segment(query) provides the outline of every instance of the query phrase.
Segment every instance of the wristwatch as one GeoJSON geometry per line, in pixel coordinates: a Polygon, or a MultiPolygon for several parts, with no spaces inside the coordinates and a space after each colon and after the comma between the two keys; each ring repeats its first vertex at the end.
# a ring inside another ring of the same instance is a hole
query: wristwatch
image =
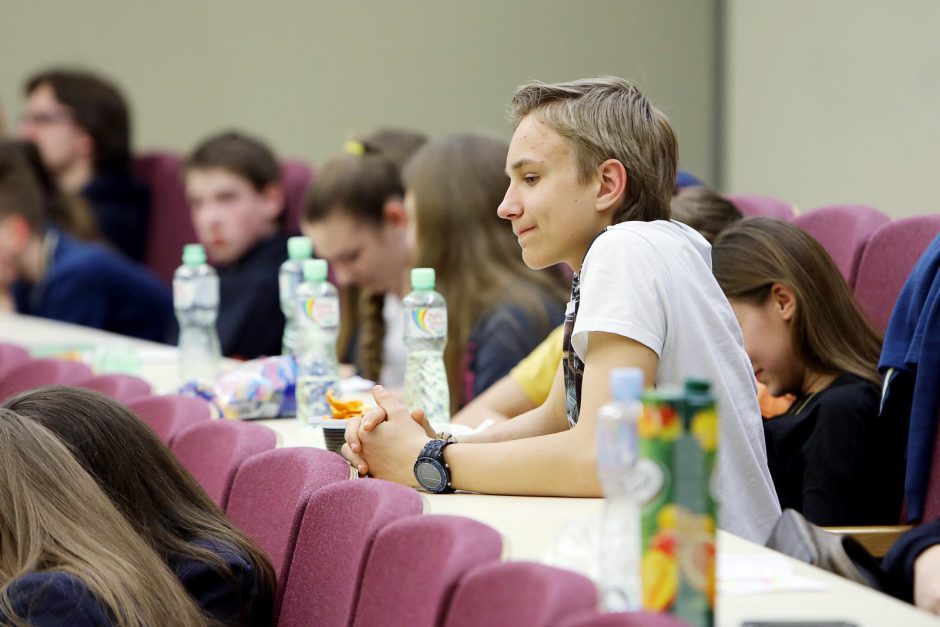
{"type": "Polygon", "coordinates": [[[446,493],[453,492],[449,467],[444,460],[443,452],[445,447],[455,442],[442,439],[432,439],[423,448],[414,465],[414,475],[421,487],[432,493],[446,493]]]}

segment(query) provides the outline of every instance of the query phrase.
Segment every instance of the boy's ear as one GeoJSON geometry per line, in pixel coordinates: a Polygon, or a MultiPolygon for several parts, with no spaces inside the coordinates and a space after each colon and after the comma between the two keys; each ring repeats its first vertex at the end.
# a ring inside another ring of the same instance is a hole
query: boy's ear
{"type": "Polygon", "coordinates": [[[771,287],[771,292],[770,296],[773,302],[775,310],[779,313],[783,320],[789,322],[795,313],[797,302],[795,294],[789,286],[781,283],[774,283],[771,287]]]}
{"type": "Polygon", "coordinates": [[[405,226],[407,222],[407,215],[402,198],[389,198],[383,206],[383,214],[384,222],[392,226],[401,227],[405,226]]]}
{"type": "Polygon", "coordinates": [[[627,190],[628,179],[627,171],[621,161],[614,159],[608,159],[597,168],[599,187],[596,202],[596,210],[601,211],[607,211],[618,207],[622,202],[627,190]]]}
{"type": "Polygon", "coordinates": [[[274,221],[279,217],[282,212],[286,211],[285,198],[284,190],[282,185],[278,183],[271,183],[261,191],[264,199],[263,207],[268,221],[274,221]]]}

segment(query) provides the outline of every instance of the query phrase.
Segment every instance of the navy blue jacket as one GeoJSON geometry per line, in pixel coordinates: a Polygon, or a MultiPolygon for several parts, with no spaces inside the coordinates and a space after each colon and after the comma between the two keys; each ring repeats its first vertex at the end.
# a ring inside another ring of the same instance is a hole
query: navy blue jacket
{"type": "Polygon", "coordinates": [[[164,339],[167,324],[173,314],[170,291],[148,270],[99,245],[77,241],[55,229],[49,229],[47,236],[51,251],[45,275],[41,281],[35,285],[20,281],[14,283],[12,291],[18,312],[81,325],[139,338],[157,341],[164,339]]]}
{"type": "Polygon", "coordinates": [[[882,401],[882,412],[898,417],[910,415],[907,449],[907,465],[905,485],[909,521],[922,518],[929,476],[937,417],[940,404],[940,346],[940,235],[928,247],[909,276],[894,307],[885,337],[879,369],[887,378],[882,401]]]}
{"type": "Polygon", "coordinates": [[[150,189],[133,178],[129,174],[119,171],[97,175],[82,191],[82,195],[89,204],[100,232],[110,242],[124,255],[135,261],[141,262],[144,258],[148,225],[150,198],[150,189]]]}
{"type": "MultiPolygon", "coordinates": [[[[35,627],[101,627],[113,625],[109,612],[80,580],[72,575],[61,572],[48,571],[32,573],[20,577],[9,584],[8,591],[13,610],[20,619],[35,627]]],[[[4,617],[0,614],[0,623],[4,623],[4,617]]]]}
{"type": "Polygon", "coordinates": [[[220,283],[220,309],[218,319],[218,331],[223,354],[248,359],[281,354],[285,320],[279,304],[278,272],[281,264],[287,259],[287,235],[277,235],[259,243],[236,262],[218,268],[220,283]]]}
{"type": "Polygon", "coordinates": [[[234,580],[226,573],[220,572],[204,562],[193,560],[170,560],[169,567],[174,571],[184,587],[204,612],[225,625],[260,627],[270,625],[273,607],[273,598],[263,590],[257,573],[247,557],[221,541],[198,540],[197,544],[218,554],[234,574],[234,580]]]}

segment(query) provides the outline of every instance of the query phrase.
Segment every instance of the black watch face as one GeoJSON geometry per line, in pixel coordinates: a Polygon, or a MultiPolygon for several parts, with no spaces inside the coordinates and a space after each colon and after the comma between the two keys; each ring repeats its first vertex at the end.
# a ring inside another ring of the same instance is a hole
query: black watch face
{"type": "Polygon", "coordinates": [[[446,487],[446,474],[442,466],[435,460],[428,458],[422,458],[415,466],[415,475],[420,485],[430,492],[438,492],[442,490],[446,487]]]}

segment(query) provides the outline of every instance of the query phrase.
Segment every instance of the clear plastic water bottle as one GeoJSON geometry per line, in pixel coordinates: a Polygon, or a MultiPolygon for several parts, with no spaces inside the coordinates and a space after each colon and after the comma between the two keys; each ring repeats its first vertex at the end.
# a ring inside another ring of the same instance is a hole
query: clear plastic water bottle
{"type": "Polygon", "coordinates": [[[211,378],[216,374],[221,354],[220,343],[216,326],[219,307],[219,279],[214,269],[206,263],[206,253],[201,244],[186,244],[183,249],[182,264],[175,272],[173,280],[173,296],[175,313],[179,327],[178,338],[180,377],[182,383],[197,378],[211,378]]]}
{"type": "Polygon", "coordinates": [[[443,358],[443,354],[447,339],[447,308],[443,296],[434,290],[436,278],[434,268],[416,268],[411,271],[412,292],[403,299],[403,337],[407,355],[405,375],[405,390],[406,404],[410,409],[421,408],[431,422],[450,422],[450,404],[448,380],[443,358]]]}
{"type": "Polygon", "coordinates": [[[296,295],[298,287],[303,281],[303,261],[312,257],[313,247],[310,239],[302,236],[295,236],[287,240],[288,259],[279,268],[279,288],[280,306],[285,318],[285,325],[282,346],[282,355],[296,355],[296,348],[297,325],[296,320],[296,295]]]}
{"type": "Polygon", "coordinates": [[[637,368],[619,368],[610,372],[611,400],[598,410],[596,430],[597,442],[597,471],[606,499],[601,525],[598,581],[603,602],[608,611],[625,611],[639,609],[641,604],[640,570],[641,556],[641,507],[634,489],[637,480],[635,471],[638,454],[637,424],[642,412],[643,371],[637,368]]]}
{"type": "Polygon", "coordinates": [[[304,282],[298,287],[296,299],[296,312],[298,337],[296,358],[297,364],[296,399],[298,420],[308,425],[313,418],[320,418],[331,413],[325,394],[331,389],[336,390],[339,384],[338,365],[336,353],[336,341],[340,318],[338,290],[327,280],[328,268],[326,260],[308,259],[303,262],[304,282]]]}

